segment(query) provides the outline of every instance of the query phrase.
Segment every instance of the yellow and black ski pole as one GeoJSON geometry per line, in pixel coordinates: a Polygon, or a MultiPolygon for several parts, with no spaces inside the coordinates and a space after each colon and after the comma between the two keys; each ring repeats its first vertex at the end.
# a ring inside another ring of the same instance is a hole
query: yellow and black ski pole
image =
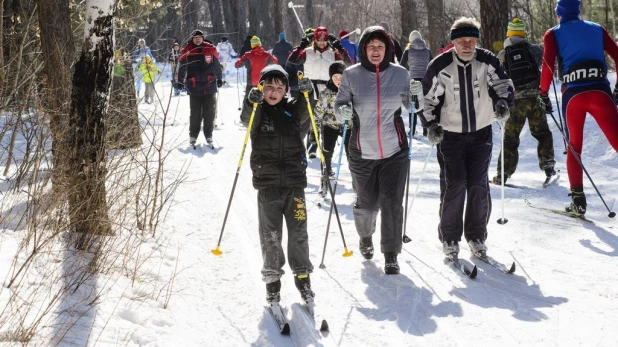
{"type": "MultiPolygon", "coordinates": [[[[312,109],[309,97],[308,92],[303,92],[307,105],[312,127],[316,141],[317,151],[323,167],[325,167],[325,161],[320,144],[319,137],[314,115],[312,109]]],[[[331,198],[331,203],[334,208],[337,221],[340,231],[344,247],[343,257],[348,257],[352,255],[353,251],[348,250],[343,232],[339,216],[337,207],[335,202],[335,198],[334,193],[329,180],[327,183],[331,198]]],[[[299,81],[303,79],[303,73],[299,71],[298,74],[299,81]]],[[[324,173],[322,173],[322,179],[324,179],[324,173]]]]}
{"type": "MultiPolygon", "coordinates": [[[[236,186],[241,168],[244,155],[250,135],[256,110],[259,103],[253,103],[253,109],[249,121],[243,145],[237,167],[236,173],[231,192],[227,207],[225,214],[224,219],[219,238],[216,248],[211,250],[211,253],[219,257],[223,253],[220,249],[222,238],[226,223],[229,213],[236,186]]],[[[260,83],[257,88],[260,92],[263,88],[263,83],[260,83]]]]}

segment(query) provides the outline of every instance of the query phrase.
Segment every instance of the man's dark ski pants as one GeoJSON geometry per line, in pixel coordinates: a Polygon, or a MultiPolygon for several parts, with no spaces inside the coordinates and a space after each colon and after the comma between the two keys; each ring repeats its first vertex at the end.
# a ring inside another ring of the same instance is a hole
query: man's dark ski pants
{"type": "Polygon", "coordinates": [[[488,181],[488,168],[491,160],[492,148],[492,126],[490,125],[480,130],[468,133],[458,133],[445,131],[443,140],[437,147],[437,157],[440,168],[440,223],[438,228],[440,241],[460,241],[463,233],[466,240],[485,240],[487,236],[487,226],[491,210],[491,199],[488,181]],[[464,203],[466,205],[464,221],[464,203]]]}

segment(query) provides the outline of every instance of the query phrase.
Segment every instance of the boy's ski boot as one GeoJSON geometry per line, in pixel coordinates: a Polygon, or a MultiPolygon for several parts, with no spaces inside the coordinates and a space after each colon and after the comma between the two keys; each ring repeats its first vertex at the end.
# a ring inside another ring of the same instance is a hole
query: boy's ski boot
{"type": "Polygon", "coordinates": [[[192,148],[195,149],[196,149],[196,142],[197,138],[195,137],[190,137],[190,146],[194,147],[192,148]]]}
{"type": "Polygon", "coordinates": [[[295,285],[299,291],[302,299],[304,303],[308,305],[314,302],[315,293],[311,289],[311,283],[310,279],[309,274],[299,274],[294,276],[295,285]]]}
{"type": "Polygon", "coordinates": [[[384,253],[385,259],[385,274],[389,275],[392,274],[399,274],[400,272],[400,268],[397,259],[397,253],[393,252],[386,252],[384,253]]]}
{"type": "Polygon", "coordinates": [[[573,213],[579,215],[585,215],[587,206],[586,199],[582,186],[578,188],[571,188],[571,192],[569,195],[572,199],[571,204],[564,209],[568,212],[573,213]]]}
{"type": "Polygon", "coordinates": [[[367,237],[361,237],[360,240],[360,244],[359,246],[360,252],[363,257],[368,260],[372,259],[374,254],[374,249],[371,236],[367,237]]]}
{"type": "Polygon", "coordinates": [[[207,136],[206,141],[208,145],[211,149],[214,149],[214,146],[212,137],[208,137],[207,136]]]}
{"type": "Polygon", "coordinates": [[[275,303],[279,303],[280,301],[280,296],[281,282],[282,281],[278,280],[276,282],[268,283],[266,285],[266,289],[267,295],[266,299],[269,304],[275,303]]]}

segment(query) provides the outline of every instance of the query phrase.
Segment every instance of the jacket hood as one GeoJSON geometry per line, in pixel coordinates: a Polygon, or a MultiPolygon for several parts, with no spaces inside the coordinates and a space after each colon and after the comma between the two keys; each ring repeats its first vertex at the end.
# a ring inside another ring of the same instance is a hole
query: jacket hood
{"type": "Polygon", "coordinates": [[[503,47],[504,48],[506,48],[512,45],[519,43],[523,41],[526,41],[525,38],[517,36],[513,36],[504,40],[503,47]]]}
{"type": "Polygon", "coordinates": [[[386,49],[384,58],[379,65],[380,72],[389,67],[392,60],[393,52],[393,43],[385,29],[380,26],[370,26],[363,31],[359,44],[359,53],[361,65],[370,71],[375,72],[375,66],[371,63],[367,57],[365,45],[372,39],[377,38],[386,43],[386,49]]]}
{"type": "Polygon", "coordinates": [[[422,39],[418,39],[418,38],[414,40],[410,43],[411,48],[418,50],[422,50],[426,48],[427,48],[426,45],[425,41],[422,39]]]}

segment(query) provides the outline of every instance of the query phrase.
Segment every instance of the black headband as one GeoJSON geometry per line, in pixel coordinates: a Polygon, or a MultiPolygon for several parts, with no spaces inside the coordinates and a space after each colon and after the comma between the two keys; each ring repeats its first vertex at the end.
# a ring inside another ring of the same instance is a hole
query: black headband
{"type": "Polygon", "coordinates": [[[463,28],[452,29],[450,33],[450,39],[453,40],[462,37],[474,37],[478,38],[480,34],[480,32],[478,28],[474,27],[461,27],[463,28]]]}

